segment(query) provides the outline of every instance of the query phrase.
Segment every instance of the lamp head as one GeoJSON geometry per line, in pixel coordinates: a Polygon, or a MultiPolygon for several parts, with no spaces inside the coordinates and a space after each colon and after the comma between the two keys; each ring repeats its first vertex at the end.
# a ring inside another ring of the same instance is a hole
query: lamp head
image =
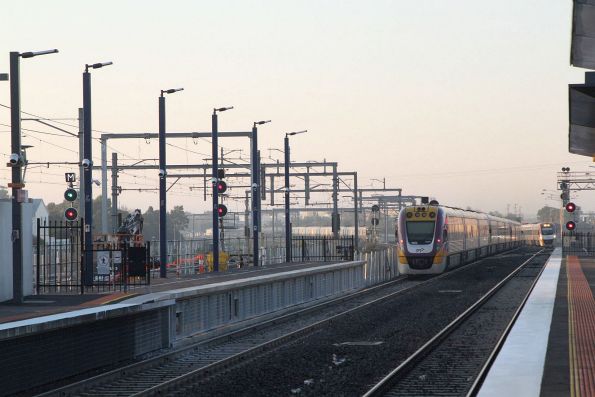
{"type": "Polygon", "coordinates": [[[25,52],[20,54],[21,57],[24,58],[31,58],[37,56],[56,53],[60,52],[56,49],[50,49],[52,50],[48,50],[33,52],[25,52]]]}
{"type": "Polygon", "coordinates": [[[85,66],[85,70],[87,73],[89,68],[96,69],[102,68],[102,67],[111,65],[114,63],[110,61],[108,62],[98,63],[90,64],[86,64],[85,66]]]}
{"type": "Polygon", "coordinates": [[[221,112],[233,109],[235,107],[231,106],[230,107],[226,107],[216,108],[214,110],[215,114],[217,112],[221,112]]]}
{"type": "Polygon", "coordinates": [[[293,136],[299,134],[305,133],[308,131],[306,130],[301,130],[303,131],[292,132],[286,133],[286,136],[293,136]]]}
{"type": "Polygon", "coordinates": [[[161,90],[161,96],[163,96],[163,94],[171,94],[177,92],[182,91],[185,89],[183,88],[177,88],[173,89],[161,90]]]}

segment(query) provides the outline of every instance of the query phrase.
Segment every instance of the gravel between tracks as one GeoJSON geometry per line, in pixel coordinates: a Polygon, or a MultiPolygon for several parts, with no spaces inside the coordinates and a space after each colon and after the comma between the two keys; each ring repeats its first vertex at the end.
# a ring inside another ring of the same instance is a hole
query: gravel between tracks
{"type": "Polygon", "coordinates": [[[280,396],[361,395],[373,381],[378,380],[401,362],[515,268],[537,250],[533,249],[524,250],[481,260],[481,266],[471,266],[437,282],[422,286],[369,309],[364,309],[336,320],[328,326],[290,345],[284,346],[212,379],[181,390],[179,394],[187,394],[211,396],[280,396]]]}
{"type": "Polygon", "coordinates": [[[467,393],[509,322],[529,290],[533,282],[541,270],[550,253],[537,256],[469,318],[465,321],[453,332],[386,395],[391,396],[463,396],[467,393]]]}

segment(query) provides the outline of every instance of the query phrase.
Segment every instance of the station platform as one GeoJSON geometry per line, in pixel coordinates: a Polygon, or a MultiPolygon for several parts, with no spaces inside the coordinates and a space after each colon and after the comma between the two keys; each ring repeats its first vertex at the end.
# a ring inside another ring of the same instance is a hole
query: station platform
{"type": "Polygon", "coordinates": [[[175,272],[168,272],[168,278],[159,278],[158,273],[151,278],[150,285],[136,286],[130,286],[127,292],[117,291],[108,291],[101,293],[71,294],[48,294],[26,296],[23,304],[0,303],[0,324],[12,322],[84,309],[119,303],[134,298],[141,300],[140,295],[145,295],[198,286],[213,284],[255,276],[280,273],[299,269],[303,269],[332,264],[332,262],[295,262],[293,263],[283,263],[258,267],[247,267],[230,269],[226,272],[208,273],[202,273],[178,277],[175,272]]]}
{"type": "Polygon", "coordinates": [[[547,262],[546,266],[493,364],[478,394],[480,396],[500,396],[504,395],[525,396],[595,396],[595,256],[563,256],[560,248],[556,248],[547,262]]]}

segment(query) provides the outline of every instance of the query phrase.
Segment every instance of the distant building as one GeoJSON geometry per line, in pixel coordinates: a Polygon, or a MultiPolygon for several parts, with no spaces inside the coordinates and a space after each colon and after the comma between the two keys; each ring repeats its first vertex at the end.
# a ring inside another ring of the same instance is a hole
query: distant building
{"type": "Polygon", "coordinates": [[[33,208],[32,227],[33,236],[37,237],[37,221],[38,217],[41,221],[41,224],[48,221],[49,217],[49,213],[43,199],[30,199],[33,208]]]}

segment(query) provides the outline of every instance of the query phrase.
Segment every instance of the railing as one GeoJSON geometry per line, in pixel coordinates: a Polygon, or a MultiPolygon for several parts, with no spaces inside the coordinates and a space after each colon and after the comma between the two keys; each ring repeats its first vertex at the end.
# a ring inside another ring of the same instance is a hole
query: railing
{"type": "MultiPolygon", "coordinates": [[[[320,261],[318,262],[353,260],[354,254],[354,243],[353,236],[342,236],[336,239],[330,236],[293,236],[292,241],[292,261],[297,262],[320,261]]],[[[196,239],[168,241],[167,268],[168,272],[173,273],[179,276],[190,275],[209,271],[208,256],[212,249],[212,238],[207,238],[196,239]]],[[[227,238],[222,240],[220,245],[228,258],[227,267],[232,269],[253,265],[252,238],[227,238]]],[[[260,239],[260,248],[258,254],[261,265],[271,265],[286,262],[285,238],[266,236],[260,239]]],[[[155,276],[160,265],[159,240],[150,240],[149,260],[155,276]]],[[[220,258],[220,270],[225,268],[220,258]]]]}
{"type": "Polygon", "coordinates": [[[562,249],[564,255],[589,256],[595,256],[595,233],[591,232],[565,232],[562,236],[562,249]]]}
{"type": "Polygon", "coordinates": [[[37,222],[37,238],[35,244],[35,254],[34,279],[37,294],[50,292],[57,293],[81,293],[81,258],[83,250],[83,233],[82,222],[44,221],[43,225],[38,217],[37,222]]]}
{"type": "Polygon", "coordinates": [[[117,244],[94,242],[92,251],[93,265],[86,268],[92,269],[93,274],[85,278],[84,269],[84,245],[83,220],[75,221],[43,221],[37,218],[37,239],[35,243],[35,254],[34,279],[36,293],[79,294],[90,292],[122,290],[126,291],[130,287],[145,285],[150,282],[147,261],[146,247],[130,247],[126,244],[117,244]]]}

